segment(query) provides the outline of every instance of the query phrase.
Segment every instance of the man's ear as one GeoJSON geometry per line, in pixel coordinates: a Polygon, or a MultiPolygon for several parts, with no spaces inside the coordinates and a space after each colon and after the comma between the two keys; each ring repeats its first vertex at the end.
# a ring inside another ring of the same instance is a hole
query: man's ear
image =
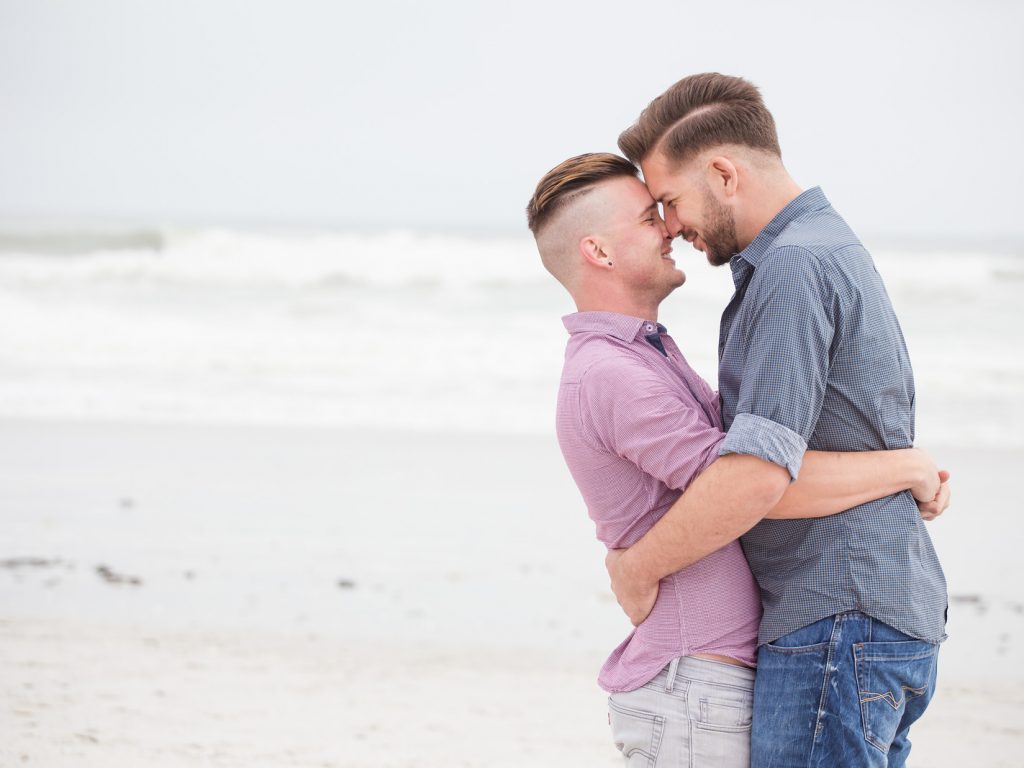
{"type": "Polygon", "coordinates": [[[719,155],[709,159],[706,168],[707,181],[713,193],[720,199],[731,198],[736,195],[739,181],[737,167],[728,157],[719,155]]]}
{"type": "Polygon", "coordinates": [[[580,253],[588,264],[601,268],[606,269],[612,266],[610,256],[604,252],[600,239],[595,236],[586,236],[580,240],[578,245],[580,253]]]}

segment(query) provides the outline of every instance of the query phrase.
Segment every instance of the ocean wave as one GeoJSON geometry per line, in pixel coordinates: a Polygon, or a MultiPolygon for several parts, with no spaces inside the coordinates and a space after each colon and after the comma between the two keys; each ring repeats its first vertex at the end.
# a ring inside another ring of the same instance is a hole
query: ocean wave
{"type": "MultiPolygon", "coordinates": [[[[435,290],[448,288],[493,291],[550,283],[551,279],[543,269],[531,238],[492,239],[396,232],[375,235],[348,233],[285,235],[218,229],[195,230],[144,230],[116,235],[52,235],[49,240],[0,235],[0,284],[17,287],[63,286],[103,284],[315,289],[343,289],[362,287],[435,290]],[[45,253],[12,247],[19,244],[36,246],[45,253]]],[[[1010,281],[1024,280],[1024,264],[1020,258],[1008,254],[929,251],[896,251],[881,249],[874,254],[877,265],[890,287],[911,292],[926,290],[983,290],[1010,281]]],[[[702,256],[680,241],[674,248],[681,265],[689,271],[704,269],[702,256]]],[[[700,282],[688,290],[703,291],[700,282]]]]}
{"type": "MultiPolygon", "coordinates": [[[[496,431],[549,431],[565,339],[559,316],[572,310],[571,300],[541,266],[531,240],[387,234],[264,235],[223,230],[166,233],[145,248],[131,243],[74,254],[9,253],[0,257],[0,418],[229,421],[496,431]]],[[[1016,295],[1021,261],[1000,253],[961,254],[879,250],[877,261],[900,317],[915,366],[922,439],[1015,445],[1024,440],[1024,409],[1018,403],[1024,370],[1015,350],[1024,310],[1016,295]]],[[[675,256],[690,278],[664,305],[661,317],[700,374],[715,381],[717,320],[733,289],[728,269],[708,269],[701,255],[680,244],[675,256]]]]}
{"type": "Polygon", "coordinates": [[[66,253],[62,258],[15,251],[0,257],[0,279],[8,284],[22,285],[90,283],[141,283],[179,285],[274,286],[316,288],[358,286],[428,288],[443,286],[486,288],[535,283],[550,279],[541,266],[532,242],[526,239],[484,240],[434,235],[418,236],[404,232],[379,235],[340,234],[295,236],[267,235],[225,230],[204,230],[186,233],[164,233],[148,247],[97,248],[78,253],[66,253]]]}

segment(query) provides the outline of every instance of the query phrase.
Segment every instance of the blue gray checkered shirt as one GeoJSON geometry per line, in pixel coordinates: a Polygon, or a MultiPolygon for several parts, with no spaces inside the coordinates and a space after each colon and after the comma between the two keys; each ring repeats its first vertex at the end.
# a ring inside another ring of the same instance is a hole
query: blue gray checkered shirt
{"type": "MultiPolygon", "coordinates": [[[[731,263],[736,291],[721,319],[719,382],[724,423],[728,433],[719,453],[752,454],[782,466],[796,479],[805,450],[860,451],[911,447],[914,439],[914,381],[905,342],[886,290],[868,252],[817,187],[797,196],[731,263]]],[[[852,609],[863,612],[911,636],[933,642],[943,640],[947,599],[944,575],[911,493],[902,492],[829,517],[800,520],[764,520],[742,538],[744,550],[761,589],[764,611],[758,642],[767,642],[826,617],[852,609]]]]}

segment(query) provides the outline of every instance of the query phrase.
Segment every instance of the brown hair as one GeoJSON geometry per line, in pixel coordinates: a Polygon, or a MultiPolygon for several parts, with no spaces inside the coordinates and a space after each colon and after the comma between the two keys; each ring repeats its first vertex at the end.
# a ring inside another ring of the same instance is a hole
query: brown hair
{"type": "Polygon", "coordinates": [[[539,182],[526,208],[528,226],[535,237],[555,214],[569,203],[590,191],[598,183],[607,179],[622,176],[638,177],[637,168],[625,158],[609,153],[588,153],[573,157],[561,163],[546,173],[539,182]]]}
{"type": "Polygon", "coordinates": [[[715,73],[703,73],[683,78],[651,102],[643,111],[635,124],[621,133],[617,145],[631,161],[638,164],[657,148],[667,159],[680,163],[708,148],[725,144],[738,144],[781,156],[774,120],[763,102],[759,89],[747,80],[715,73]]]}

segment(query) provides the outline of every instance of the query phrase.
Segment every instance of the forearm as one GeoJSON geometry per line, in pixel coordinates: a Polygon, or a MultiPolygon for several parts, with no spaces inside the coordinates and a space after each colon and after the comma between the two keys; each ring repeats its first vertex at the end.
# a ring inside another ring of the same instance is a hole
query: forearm
{"type": "Polygon", "coordinates": [[[620,565],[623,573],[644,583],[654,583],[666,576],[690,565],[733,541],[756,524],[776,505],[789,483],[789,475],[785,469],[753,456],[737,454],[730,454],[718,459],[698,476],[684,493],[643,538],[628,549],[621,558],[620,565]]]}
{"type": "Polygon", "coordinates": [[[853,452],[827,452],[809,451],[805,453],[798,480],[789,486],[780,500],[766,516],[771,519],[815,518],[835,514],[867,502],[905,490],[920,482],[924,463],[915,448],[889,451],[853,452]]]}

